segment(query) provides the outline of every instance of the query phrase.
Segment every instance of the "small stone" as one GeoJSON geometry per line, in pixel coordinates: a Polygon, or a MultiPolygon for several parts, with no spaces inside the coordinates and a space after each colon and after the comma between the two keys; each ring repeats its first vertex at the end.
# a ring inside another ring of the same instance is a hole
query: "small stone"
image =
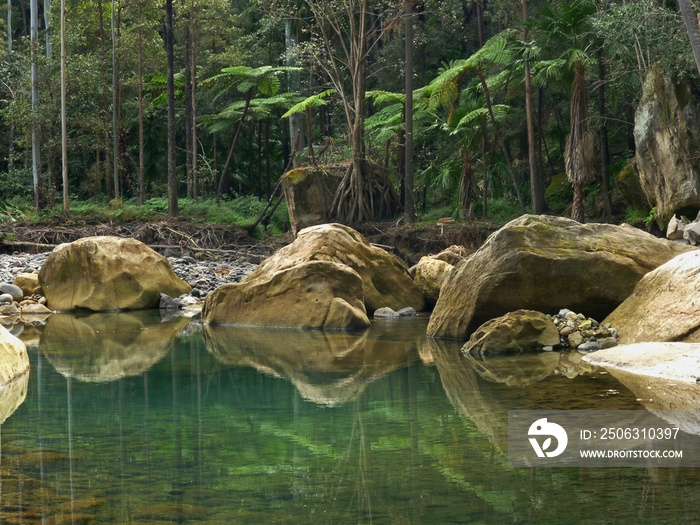
{"type": "Polygon", "coordinates": [[[569,335],[567,339],[568,339],[569,346],[572,348],[576,348],[583,343],[583,336],[578,332],[574,332],[569,335]]]}
{"type": "Polygon", "coordinates": [[[5,294],[0,294],[0,304],[12,304],[13,300],[12,296],[9,294],[3,293],[5,294]]]}
{"type": "Polygon", "coordinates": [[[19,315],[20,311],[18,307],[13,304],[5,304],[1,306],[0,307],[0,315],[4,315],[8,316],[19,315]]]}
{"type": "Polygon", "coordinates": [[[564,316],[565,319],[570,320],[575,320],[577,319],[577,315],[573,312],[572,311],[568,311],[564,316]]]}
{"type": "Polygon", "coordinates": [[[406,307],[395,313],[397,313],[399,317],[413,317],[417,315],[416,310],[411,307],[406,307]]]}
{"type": "Polygon", "coordinates": [[[565,309],[561,309],[557,315],[560,317],[564,318],[568,315],[566,314],[572,313],[569,309],[563,308],[565,309]]]}
{"type": "Polygon", "coordinates": [[[613,328],[612,327],[611,323],[606,323],[602,326],[607,329],[613,328]]]}
{"type": "Polygon", "coordinates": [[[611,328],[610,331],[611,336],[617,339],[618,337],[618,333],[617,329],[613,328],[611,328]]]}
{"type": "Polygon", "coordinates": [[[24,300],[19,303],[20,307],[22,307],[33,304],[37,304],[35,303],[37,302],[31,299],[28,299],[24,300]]]}
{"type": "Polygon", "coordinates": [[[614,337],[608,337],[600,340],[599,342],[602,349],[613,348],[611,347],[617,346],[618,342],[614,337]]]}
{"type": "Polygon", "coordinates": [[[587,330],[591,328],[592,326],[592,324],[590,320],[584,320],[579,323],[579,329],[582,330],[587,330]]]}
{"type": "Polygon", "coordinates": [[[37,304],[46,305],[47,303],[47,301],[45,297],[39,297],[41,298],[37,299],[37,304]]]}
{"type": "Polygon", "coordinates": [[[8,294],[12,296],[13,300],[19,301],[23,299],[24,293],[21,288],[12,284],[6,283],[0,283],[0,294],[8,294]]]}
{"type": "Polygon", "coordinates": [[[159,309],[168,311],[179,310],[179,305],[176,300],[169,296],[161,293],[160,296],[159,309]]]}
{"type": "Polygon", "coordinates": [[[544,346],[542,349],[543,351],[548,352],[552,352],[554,350],[553,346],[544,346]]]}
{"type": "Polygon", "coordinates": [[[580,314],[577,314],[576,319],[580,321],[585,321],[586,319],[586,318],[582,313],[578,313],[580,314]]]}
{"type": "Polygon", "coordinates": [[[560,335],[564,337],[568,337],[570,334],[574,332],[574,329],[571,327],[567,325],[560,330],[560,335]]]}
{"type": "Polygon", "coordinates": [[[400,317],[398,313],[392,309],[388,307],[383,307],[376,310],[373,315],[374,318],[393,318],[400,317]]]}
{"type": "Polygon", "coordinates": [[[583,353],[588,352],[596,351],[602,348],[601,344],[598,341],[592,340],[585,343],[580,344],[577,348],[578,351],[583,353]]]}
{"type": "Polygon", "coordinates": [[[22,308],[22,314],[46,314],[53,313],[46,306],[39,304],[28,304],[22,308]]]}

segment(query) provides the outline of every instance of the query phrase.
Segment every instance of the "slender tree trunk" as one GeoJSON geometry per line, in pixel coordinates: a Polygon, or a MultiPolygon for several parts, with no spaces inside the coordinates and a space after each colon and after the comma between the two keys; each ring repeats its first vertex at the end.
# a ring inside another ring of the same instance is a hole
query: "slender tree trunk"
{"type": "Polygon", "coordinates": [[[270,133],[270,120],[268,117],[266,120],[265,135],[265,150],[266,172],[266,193],[269,199],[272,190],[271,185],[271,168],[270,133]]]}
{"type": "Polygon", "coordinates": [[[143,88],[143,47],[142,24],[142,0],[138,0],[138,11],[137,15],[138,31],[137,39],[138,57],[138,101],[139,113],[138,117],[139,137],[139,165],[138,170],[139,192],[139,204],[143,205],[145,201],[145,171],[144,167],[145,163],[144,158],[144,111],[143,88]]]}
{"type": "Polygon", "coordinates": [[[46,57],[50,59],[52,54],[51,38],[52,34],[52,30],[50,17],[51,7],[51,0],[44,0],[44,10],[45,38],[46,57]]]}
{"type": "Polygon", "coordinates": [[[120,199],[119,168],[119,116],[120,110],[119,106],[120,102],[119,91],[119,74],[117,54],[117,46],[116,9],[115,0],[112,0],[111,25],[112,51],[112,65],[113,69],[112,74],[112,127],[113,151],[112,149],[114,197],[116,201],[120,199]]]}
{"type": "Polygon", "coordinates": [[[108,199],[114,198],[113,187],[111,173],[112,168],[109,129],[110,129],[109,116],[109,98],[108,94],[109,84],[107,72],[106,35],[104,25],[104,16],[103,1],[99,0],[98,5],[99,25],[100,45],[102,85],[103,119],[103,128],[104,132],[103,143],[101,148],[104,152],[104,159],[105,191],[108,199]]]}
{"type": "Polygon", "coordinates": [[[197,201],[199,194],[198,187],[199,183],[198,164],[198,144],[197,121],[197,72],[197,20],[196,15],[195,2],[191,1],[190,24],[190,61],[192,70],[191,79],[191,97],[192,143],[192,183],[193,185],[192,198],[197,201]]]}
{"type": "MultiPolygon", "coordinates": [[[[183,24],[185,72],[185,98],[184,102],[185,124],[186,178],[187,196],[192,199],[194,198],[193,181],[193,159],[192,154],[193,148],[192,125],[192,76],[190,24],[191,26],[191,13],[189,13],[183,24]]],[[[183,14],[185,11],[185,0],[181,0],[181,7],[183,14]]]]}
{"type": "Polygon", "coordinates": [[[477,20],[478,34],[479,48],[483,47],[485,43],[484,26],[484,9],[483,0],[479,0],[475,1],[477,13],[477,20]]]}
{"type": "Polygon", "coordinates": [[[7,34],[8,52],[11,53],[13,45],[12,26],[12,0],[7,0],[7,34]]]}
{"type": "Polygon", "coordinates": [[[606,76],[606,71],[604,59],[601,51],[598,52],[598,79],[599,83],[598,90],[598,98],[599,112],[601,117],[600,138],[600,166],[601,186],[604,202],[604,212],[606,217],[612,216],[612,202],[609,184],[608,170],[609,156],[609,147],[607,121],[606,98],[605,86],[606,76]]]}
{"type": "Polygon", "coordinates": [[[34,203],[37,211],[41,208],[42,202],[41,162],[40,159],[40,129],[38,112],[39,98],[38,57],[38,9],[37,0],[31,0],[30,4],[31,36],[31,54],[32,58],[31,69],[32,93],[32,112],[33,116],[32,133],[32,168],[34,192],[34,203]]]}
{"type": "MultiPolygon", "coordinates": [[[[537,162],[536,151],[536,144],[532,98],[532,88],[529,58],[528,56],[525,61],[525,92],[528,146],[528,153],[531,188],[531,197],[532,213],[538,215],[544,213],[544,190],[542,178],[537,162]]],[[[522,0],[523,18],[524,22],[528,20],[528,0],[522,0]]],[[[528,29],[525,25],[522,30],[522,39],[525,44],[528,40],[528,29]]]]}
{"type": "Polygon", "coordinates": [[[405,0],[405,18],[404,22],[405,36],[404,40],[405,66],[405,162],[405,179],[404,223],[412,223],[416,221],[416,215],[414,198],[413,194],[414,184],[413,161],[413,51],[414,30],[413,25],[413,5],[412,0],[405,0]]]}
{"type": "Polygon", "coordinates": [[[500,134],[498,124],[495,118],[489,90],[482,70],[480,69],[476,72],[479,78],[485,95],[488,113],[494,129],[495,140],[500,146],[506,160],[507,165],[510,177],[520,205],[522,213],[526,213],[526,210],[523,198],[512,168],[512,160],[509,152],[500,134]]]}
{"type": "Polygon", "coordinates": [[[483,195],[482,218],[488,218],[488,168],[486,154],[488,149],[487,136],[488,138],[487,131],[486,116],[482,114],[481,123],[482,140],[481,143],[481,152],[483,168],[483,195]]]}
{"type": "Polygon", "coordinates": [[[252,98],[252,89],[246,94],[246,102],[242,116],[234,133],[229,149],[225,165],[221,173],[217,189],[216,198],[216,203],[218,204],[225,185],[225,178],[232,162],[233,156],[239,137],[247,116],[250,106],[250,102],[252,98]]]}
{"type": "Polygon", "coordinates": [[[61,141],[62,161],[63,206],[65,215],[68,216],[70,211],[69,202],[69,180],[68,176],[67,133],[66,100],[66,27],[65,0],[61,0],[60,26],[61,70],[61,125],[62,137],[61,141]]]}
{"type": "MultiPolygon", "coordinates": [[[[298,44],[298,35],[296,30],[292,23],[292,19],[285,19],[285,61],[287,66],[297,66],[297,61],[295,55],[295,50],[298,44]]],[[[294,140],[303,124],[302,119],[305,118],[298,114],[289,115],[289,131],[290,141],[294,140]]],[[[299,92],[301,88],[300,77],[300,73],[296,71],[292,71],[288,72],[289,91],[294,92],[299,92]]],[[[300,148],[304,148],[303,139],[300,148]]]]}
{"type": "Polygon", "coordinates": [[[178,202],[178,188],[176,168],[176,145],[175,122],[175,100],[174,77],[174,31],[173,0],[166,0],[165,6],[166,10],[165,30],[166,34],[166,45],[167,67],[168,129],[167,133],[168,149],[168,212],[171,217],[175,217],[179,216],[178,202]]]}
{"type": "Polygon", "coordinates": [[[699,73],[700,71],[700,32],[698,28],[698,23],[691,3],[687,0],[678,0],[678,5],[680,9],[689,38],[695,61],[699,73]]]}

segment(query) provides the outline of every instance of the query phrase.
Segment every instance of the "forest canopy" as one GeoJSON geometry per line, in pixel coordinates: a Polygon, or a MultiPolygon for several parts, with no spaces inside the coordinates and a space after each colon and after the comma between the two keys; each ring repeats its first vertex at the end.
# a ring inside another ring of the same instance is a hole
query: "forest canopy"
{"type": "Polygon", "coordinates": [[[658,61],[668,77],[697,86],[700,79],[691,46],[693,32],[685,22],[699,11],[694,1],[640,0],[572,0],[7,0],[6,15],[0,26],[4,44],[0,49],[0,199],[5,205],[47,207],[79,201],[128,201],[141,206],[150,199],[168,198],[168,214],[178,215],[177,199],[222,201],[244,196],[267,203],[286,167],[330,164],[346,166],[333,206],[336,216],[349,223],[375,218],[370,199],[379,185],[390,185],[405,206],[405,220],[449,216],[460,219],[510,212],[565,213],[574,217],[647,216],[651,211],[618,193],[615,180],[634,154],[634,117],[646,72],[658,61]]]}

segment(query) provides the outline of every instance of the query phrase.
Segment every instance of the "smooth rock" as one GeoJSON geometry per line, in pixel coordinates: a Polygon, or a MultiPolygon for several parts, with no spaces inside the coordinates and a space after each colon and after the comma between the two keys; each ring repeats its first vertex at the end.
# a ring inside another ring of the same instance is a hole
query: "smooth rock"
{"type": "Polygon", "coordinates": [[[462,349],[463,353],[469,353],[474,356],[485,356],[507,354],[511,355],[543,350],[541,349],[546,346],[554,346],[560,343],[559,332],[551,320],[544,313],[528,310],[518,310],[489,321],[477,329],[462,349]]]}
{"type": "Polygon", "coordinates": [[[636,284],[643,275],[679,254],[692,248],[661,239],[629,226],[617,226],[606,224],[583,224],[560,217],[525,215],[508,224],[490,236],[481,248],[456,267],[445,280],[427,329],[429,336],[464,340],[471,331],[486,320],[520,308],[542,311],[565,308],[581,311],[594,318],[603,318],[631,294],[636,284]]]}
{"type": "Polygon", "coordinates": [[[373,314],[373,318],[394,318],[399,317],[399,313],[388,307],[383,307],[376,310],[373,314]]]}
{"type": "Polygon", "coordinates": [[[0,325],[0,384],[5,384],[25,372],[29,369],[29,360],[26,348],[23,342],[14,336],[6,329],[0,325]]]}
{"type": "Polygon", "coordinates": [[[22,307],[21,312],[23,315],[28,314],[48,314],[53,312],[47,308],[47,307],[41,304],[29,304],[22,307]]]}
{"type": "Polygon", "coordinates": [[[666,230],[666,239],[672,240],[683,239],[683,232],[685,228],[690,222],[686,217],[682,216],[680,219],[674,214],[668,223],[666,230]]]}
{"type": "Polygon", "coordinates": [[[0,295],[0,305],[8,304],[12,304],[14,300],[13,301],[13,297],[9,294],[5,293],[1,294],[0,295]]]}
{"type": "Polygon", "coordinates": [[[0,306],[0,315],[9,316],[19,315],[21,313],[18,307],[13,304],[5,304],[0,306]]]}
{"type": "Polygon", "coordinates": [[[414,281],[422,291],[429,305],[433,305],[437,302],[443,282],[455,266],[447,262],[432,257],[424,256],[419,261],[415,268],[414,281]]]}
{"type": "Polygon", "coordinates": [[[579,332],[574,332],[570,334],[569,334],[567,338],[569,346],[572,348],[576,348],[583,343],[583,335],[579,332]]]}
{"type": "Polygon", "coordinates": [[[414,317],[418,314],[417,313],[412,307],[405,307],[407,308],[403,308],[396,313],[401,317],[414,317]]]}
{"type": "Polygon", "coordinates": [[[100,311],[158,308],[161,292],[174,297],[191,291],[190,287],[174,273],[167,259],[139,241],[115,237],[87,237],[74,242],[58,246],[49,256],[39,272],[39,279],[50,308],[61,311],[80,309],[100,311]]]}
{"type": "Polygon", "coordinates": [[[614,347],[618,345],[618,342],[616,338],[612,337],[606,337],[600,340],[599,341],[600,345],[602,349],[605,349],[614,347]]]}
{"type": "Polygon", "coordinates": [[[621,344],[626,344],[649,342],[700,342],[700,302],[697,297],[700,286],[700,251],[694,250],[677,257],[644,276],[627,299],[603,321],[616,327],[610,331],[613,336],[617,333],[621,344]]]}
{"type": "Polygon", "coordinates": [[[41,286],[39,282],[38,273],[20,273],[14,280],[13,284],[22,290],[24,296],[30,296],[38,293],[42,293],[41,286]]]}
{"type": "Polygon", "coordinates": [[[21,301],[24,297],[24,293],[21,288],[13,284],[5,283],[0,283],[0,294],[9,294],[13,300],[17,301],[21,301]]]}
{"type": "Polygon", "coordinates": [[[591,352],[596,351],[601,349],[601,344],[597,341],[591,340],[589,341],[578,345],[577,350],[580,352],[591,352]]]}

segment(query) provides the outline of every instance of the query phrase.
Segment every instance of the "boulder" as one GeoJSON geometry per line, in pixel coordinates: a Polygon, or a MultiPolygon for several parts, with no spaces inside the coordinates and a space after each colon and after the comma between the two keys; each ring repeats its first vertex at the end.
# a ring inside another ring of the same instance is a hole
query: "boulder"
{"type": "Polygon", "coordinates": [[[202,312],[203,324],[293,327],[323,329],[364,329],[370,325],[363,302],[363,283],[358,273],[346,265],[330,261],[310,260],[285,268],[276,268],[268,272],[253,272],[244,282],[222,285],[206,297],[202,312]]]}
{"type": "Polygon", "coordinates": [[[695,250],[678,256],[646,275],[639,281],[632,294],[605,319],[603,323],[610,323],[617,328],[619,340],[623,344],[650,342],[672,342],[677,341],[700,342],[700,304],[697,293],[700,288],[700,251],[695,250]]]}
{"type": "Polygon", "coordinates": [[[474,250],[469,251],[463,246],[456,245],[452,245],[447,248],[443,250],[439,253],[435,255],[431,256],[431,258],[449,263],[450,265],[455,266],[464,259],[468,255],[474,252],[474,250]]]}
{"type": "Polygon", "coordinates": [[[355,296],[365,303],[366,311],[373,312],[382,307],[389,307],[397,311],[406,307],[411,307],[418,311],[424,311],[425,301],[422,291],[412,280],[405,266],[397,257],[371,245],[361,234],[349,227],[338,224],[326,224],[307,228],[301,231],[294,242],[281,249],[260,264],[247,280],[267,279],[276,273],[310,261],[324,261],[346,266],[358,273],[362,281],[362,294],[355,296]]]}
{"type": "Polygon", "coordinates": [[[656,207],[656,221],[661,229],[677,211],[688,216],[694,216],[700,208],[700,159],[696,154],[697,146],[700,142],[700,128],[697,124],[700,117],[697,104],[688,84],[676,84],[662,75],[661,65],[657,63],[648,70],[644,84],[641,99],[635,115],[634,135],[636,148],[636,163],[642,188],[650,204],[656,207]]]}
{"type": "Polygon", "coordinates": [[[486,357],[496,355],[517,355],[537,351],[542,351],[543,347],[560,345],[559,331],[553,322],[543,313],[530,310],[518,310],[495,319],[490,320],[477,329],[462,349],[463,353],[475,356],[486,357]]]}
{"type": "Polygon", "coordinates": [[[6,384],[29,369],[29,360],[26,348],[24,343],[12,334],[0,324],[0,384],[6,384]]]}
{"type": "Polygon", "coordinates": [[[37,273],[20,273],[15,279],[13,283],[16,287],[20,288],[25,296],[31,296],[42,292],[40,283],[39,282],[39,278],[37,273]]]}
{"type": "Polygon", "coordinates": [[[49,307],[53,310],[63,311],[86,309],[94,311],[107,311],[158,308],[161,292],[174,297],[191,291],[191,287],[173,272],[166,258],[135,239],[102,236],[85,238],[58,246],[47,258],[39,273],[39,279],[49,307]]]}
{"type": "Polygon", "coordinates": [[[568,308],[598,319],[603,318],[629,296],[642,276],[681,253],[691,250],[689,246],[658,238],[627,225],[583,224],[561,217],[525,215],[512,221],[490,236],[481,248],[452,271],[446,279],[428,326],[428,336],[466,340],[470,331],[489,319],[523,308],[547,312],[568,308]]]}
{"type": "Polygon", "coordinates": [[[17,286],[13,284],[5,283],[0,283],[0,294],[7,294],[11,296],[14,301],[21,301],[24,296],[23,290],[17,286]]]}
{"type": "Polygon", "coordinates": [[[446,277],[452,270],[454,266],[448,262],[427,256],[423,256],[415,267],[414,277],[414,281],[422,291],[429,305],[434,305],[437,301],[442,285],[446,277]]]}
{"type": "Polygon", "coordinates": [[[315,167],[294,168],[283,175],[281,183],[288,209],[292,231],[295,237],[302,228],[330,222],[330,206],[342,175],[333,171],[325,170],[315,167]]]}

